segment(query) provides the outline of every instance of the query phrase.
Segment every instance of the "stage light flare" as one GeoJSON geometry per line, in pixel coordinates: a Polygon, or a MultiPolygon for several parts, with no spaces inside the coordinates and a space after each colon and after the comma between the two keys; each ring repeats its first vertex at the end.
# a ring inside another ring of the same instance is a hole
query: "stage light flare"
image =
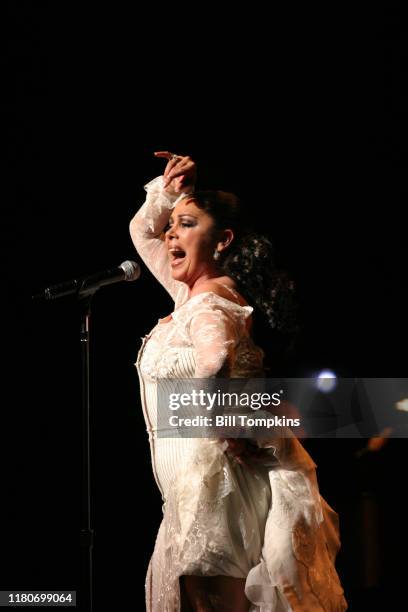
{"type": "Polygon", "coordinates": [[[335,373],[330,370],[322,370],[318,375],[316,381],[316,385],[319,390],[325,393],[332,391],[336,387],[337,383],[337,377],[335,373]]]}
{"type": "Polygon", "coordinates": [[[397,402],[396,401],[395,407],[396,409],[401,411],[408,412],[408,398],[405,398],[401,400],[397,402]]]}

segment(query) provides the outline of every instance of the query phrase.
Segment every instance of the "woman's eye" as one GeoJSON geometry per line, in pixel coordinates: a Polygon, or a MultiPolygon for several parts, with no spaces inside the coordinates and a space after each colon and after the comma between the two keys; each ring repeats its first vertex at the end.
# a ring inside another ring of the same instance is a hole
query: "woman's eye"
{"type": "MultiPolygon", "coordinates": [[[[193,225],[192,223],[182,222],[179,224],[183,227],[192,227],[193,225]]],[[[164,232],[166,232],[170,230],[173,226],[173,224],[167,224],[164,229],[164,232]]]]}

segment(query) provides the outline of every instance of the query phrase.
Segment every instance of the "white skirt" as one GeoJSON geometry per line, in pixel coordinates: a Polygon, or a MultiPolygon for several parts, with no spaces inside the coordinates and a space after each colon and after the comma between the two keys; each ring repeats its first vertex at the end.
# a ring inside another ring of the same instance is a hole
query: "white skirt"
{"type": "Polygon", "coordinates": [[[295,438],[278,442],[285,451],[277,453],[277,446],[270,445],[269,458],[253,472],[232,460],[225,452],[226,445],[217,440],[197,439],[189,447],[189,453],[180,464],[167,491],[163,517],[146,577],[146,607],[148,612],[180,612],[179,578],[183,575],[211,576],[222,575],[246,579],[245,592],[251,603],[250,612],[343,612],[347,607],[334,564],[339,545],[337,515],[319,495],[315,474],[315,465],[295,438]]]}

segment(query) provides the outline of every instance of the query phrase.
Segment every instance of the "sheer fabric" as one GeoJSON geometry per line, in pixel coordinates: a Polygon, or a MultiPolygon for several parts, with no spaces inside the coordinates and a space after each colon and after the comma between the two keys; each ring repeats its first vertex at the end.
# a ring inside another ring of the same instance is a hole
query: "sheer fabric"
{"type": "Polygon", "coordinates": [[[168,323],[159,322],[142,340],[136,363],[140,384],[142,407],[150,444],[153,472],[163,499],[163,517],[146,577],[146,607],[149,612],[180,612],[179,577],[184,574],[233,576],[246,579],[246,594],[251,603],[251,612],[341,612],[347,608],[334,564],[339,545],[337,515],[320,496],[315,474],[315,464],[297,439],[287,437],[257,442],[266,449],[264,463],[253,473],[232,460],[226,451],[226,443],[212,439],[173,439],[157,437],[157,380],[179,378],[252,377],[262,376],[262,350],[254,345],[246,324],[253,311],[252,306],[242,306],[211,292],[205,292],[188,299],[188,287],[172,278],[166,248],[160,235],[178,198],[162,191],[162,176],[146,185],[147,199],[130,224],[132,239],[146,265],[167,290],[175,302],[175,309],[168,323]]]}

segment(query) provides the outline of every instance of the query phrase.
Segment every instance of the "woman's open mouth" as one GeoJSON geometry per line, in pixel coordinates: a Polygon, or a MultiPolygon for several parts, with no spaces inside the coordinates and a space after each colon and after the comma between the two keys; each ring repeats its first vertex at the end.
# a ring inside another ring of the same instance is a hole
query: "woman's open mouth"
{"type": "Polygon", "coordinates": [[[170,263],[171,267],[174,267],[181,264],[186,255],[185,251],[179,248],[172,248],[174,249],[169,249],[170,257],[170,263]]]}

